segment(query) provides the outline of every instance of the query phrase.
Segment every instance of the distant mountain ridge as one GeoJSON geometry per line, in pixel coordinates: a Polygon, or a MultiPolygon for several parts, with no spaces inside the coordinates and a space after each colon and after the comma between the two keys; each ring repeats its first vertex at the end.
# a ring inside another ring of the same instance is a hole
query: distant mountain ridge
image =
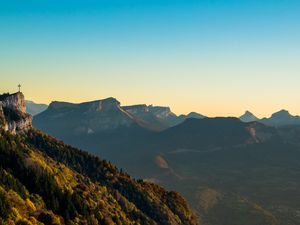
{"type": "Polygon", "coordinates": [[[265,124],[277,127],[290,126],[296,125],[300,125],[300,117],[298,116],[294,116],[289,113],[289,111],[285,110],[281,110],[277,112],[272,114],[273,115],[269,118],[264,118],[259,121],[265,124]]]}
{"type": "Polygon", "coordinates": [[[271,126],[278,127],[291,126],[300,125],[300,117],[298,116],[294,116],[289,113],[289,111],[282,109],[284,110],[281,110],[272,114],[271,117],[267,118],[263,118],[261,119],[257,118],[254,114],[249,111],[246,111],[240,118],[241,121],[245,122],[249,122],[258,121],[266,125],[271,126]]]}
{"type": "Polygon", "coordinates": [[[120,106],[120,102],[113,98],[108,98],[106,99],[77,104],[65,102],[52,102],[49,106],[47,110],[34,117],[34,122],[39,128],[39,125],[50,128],[49,132],[51,133],[51,127],[61,127],[62,131],[65,129],[75,135],[91,134],[99,132],[110,132],[120,128],[133,127],[152,130],[152,125],[147,123],[147,122],[135,117],[120,106]],[[44,124],[43,120],[48,122],[48,124],[44,124]]]}
{"type": "Polygon", "coordinates": [[[201,119],[206,117],[196,112],[192,112],[187,115],[183,115],[178,116],[174,113],[171,111],[170,107],[155,106],[151,105],[148,106],[144,104],[140,104],[142,105],[123,106],[122,108],[136,117],[149,123],[157,127],[157,130],[163,130],[181,123],[186,119],[191,118],[196,118],[201,119]]]}
{"type": "Polygon", "coordinates": [[[26,106],[26,112],[33,116],[34,116],[42,112],[47,109],[48,105],[46,104],[39,104],[29,100],[25,100],[26,106]]]}
{"type": "Polygon", "coordinates": [[[69,130],[71,132],[79,134],[90,134],[100,132],[108,132],[117,129],[127,127],[135,127],[140,129],[144,129],[152,131],[160,131],[176,125],[182,122],[187,118],[205,118],[201,114],[191,113],[187,116],[183,115],[179,116],[172,112],[169,107],[154,106],[150,105],[148,106],[144,104],[128,106],[121,106],[120,102],[114,98],[106,98],[108,99],[99,100],[77,104],[72,103],[55,101],[51,103],[47,109],[34,117],[34,124],[42,129],[47,128],[51,134],[51,127],[56,126],[69,130]],[[77,123],[73,124],[76,119],[77,123]]]}
{"type": "MultiPolygon", "coordinates": [[[[133,105],[127,106],[121,106],[119,102],[118,103],[120,108],[127,112],[129,114],[143,127],[152,130],[160,131],[179,124],[185,121],[186,119],[191,118],[202,119],[207,117],[196,112],[191,112],[186,115],[182,114],[178,116],[171,111],[170,107],[148,105],[144,104],[133,105]]],[[[251,122],[258,121],[264,124],[277,127],[297,125],[300,125],[300,117],[291,115],[288,111],[284,109],[274,113],[268,118],[263,118],[261,119],[257,117],[251,112],[247,110],[244,114],[239,117],[240,120],[244,122],[251,122]]],[[[38,104],[33,102],[29,100],[25,100],[26,106],[26,112],[33,116],[35,116],[40,113],[44,111],[49,107],[45,104],[38,104]]],[[[67,110],[68,106],[70,107],[76,105],[84,105],[85,103],[78,104],[63,102],[54,101],[50,105],[55,105],[63,107],[67,110]]],[[[103,101],[104,99],[97,101],[103,101]]],[[[97,102],[96,100],[91,102],[97,102]]],[[[107,98],[110,99],[115,99],[113,98],[107,98]]]]}

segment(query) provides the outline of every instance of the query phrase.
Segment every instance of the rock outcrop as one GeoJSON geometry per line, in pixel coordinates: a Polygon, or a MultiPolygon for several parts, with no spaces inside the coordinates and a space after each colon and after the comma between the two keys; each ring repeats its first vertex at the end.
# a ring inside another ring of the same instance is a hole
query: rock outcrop
{"type": "Polygon", "coordinates": [[[24,113],[26,113],[26,107],[25,100],[24,96],[22,92],[16,92],[18,93],[10,94],[6,94],[0,95],[0,100],[3,107],[6,107],[11,109],[20,111],[24,113]]]}
{"type": "Polygon", "coordinates": [[[18,93],[10,94],[6,94],[0,95],[0,128],[10,132],[13,134],[23,132],[31,128],[32,124],[32,117],[28,114],[26,112],[26,107],[24,95],[20,92],[16,92],[18,93]]]}

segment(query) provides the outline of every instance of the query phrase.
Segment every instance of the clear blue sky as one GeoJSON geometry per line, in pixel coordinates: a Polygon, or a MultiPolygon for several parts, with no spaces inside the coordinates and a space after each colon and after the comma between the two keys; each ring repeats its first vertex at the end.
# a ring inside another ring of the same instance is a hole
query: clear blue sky
{"type": "Polygon", "coordinates": [[[176,113],[186,113],[190,111],[196,111],[209,115],[238,115],[248,108],[259,116],[267,116],[273,111],[285,108],[296,114],[300,114],[300,0],[197,0],[107,0],[100,1],[53,0],[0,1],[0,91],[14,91],[18,83],[23,84],[23,91],[29,100],[48,103],[52,100],[62,100],[76,102],[98,99],[112,96],[117,98],[124,104],[142,103],[171,106],[176,113]]]}

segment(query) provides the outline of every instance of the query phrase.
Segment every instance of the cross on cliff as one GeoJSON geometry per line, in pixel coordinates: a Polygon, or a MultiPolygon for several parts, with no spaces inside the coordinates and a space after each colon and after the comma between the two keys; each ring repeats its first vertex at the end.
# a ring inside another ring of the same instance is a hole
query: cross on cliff
{"type": "Polygon", "coordinates": [[[18,88],[19,93],[20,91],[21,85],[19,83],[18,88]]]}

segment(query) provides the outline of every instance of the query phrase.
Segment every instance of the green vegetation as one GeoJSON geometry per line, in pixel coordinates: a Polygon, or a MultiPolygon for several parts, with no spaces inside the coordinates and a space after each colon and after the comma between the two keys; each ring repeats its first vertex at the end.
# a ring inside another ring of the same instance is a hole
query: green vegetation
{"type": "Polygon", "coordinates": [[[166,191],[159,186],[141,181],[136,181],[127,174],[120,171],[110,163],[87,153],[71,147],[39,131],[32,129],[26,133],[15,136],[1,130],[0,137],[0,224],[104,224],[198,224],[196,219],[184,200],[178,193],[166,191]]]}

